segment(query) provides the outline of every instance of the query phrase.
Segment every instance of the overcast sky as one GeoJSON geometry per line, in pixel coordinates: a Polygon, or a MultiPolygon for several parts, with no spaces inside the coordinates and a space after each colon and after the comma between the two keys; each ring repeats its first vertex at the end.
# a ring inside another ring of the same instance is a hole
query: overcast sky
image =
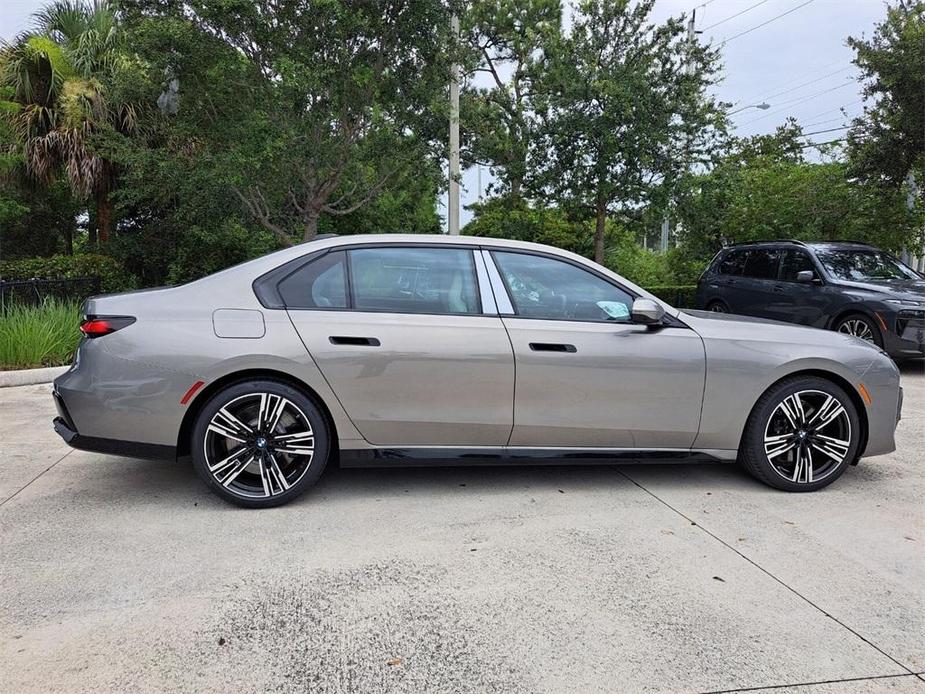
{"type": "MultiPolygon", "coordinates": [[[[656,21],[697,9],[697,26],[702,40],[729,41],[723,48],[724,80],[717,88],[719,99],[738,104],[732,109],[766,103],[771,107],[765,111],[749,107],[732,117],[742,135],[770,132],[790,115],[797,117],[807,132],[840,127],[847,122],[840,111],[843,107],[849,118],[861,111],[859,86],[855,80],[857,74],[851,63],[853,53],[844,43],[848,36],[870,36],[876,23],[885,16],[885,4],[880,0],[702,0],[657,0],[654,15],[656,21]]],[[[45,3],[38,0],[0,0],[0,36],[8,40],[31,25],[30,15],[45,3]]],[[[464,173],[463,206],[478,199],[478,172],[473,169],[464,173]]],[[[818,142],[838,138],[844,130],[811,136],[818,142]]],[[[482,189],[489,183],[488,172],[482,170],[482,189]]],[[[464,224],[472,215],[464,208],[461,217],[464,224]]]]}

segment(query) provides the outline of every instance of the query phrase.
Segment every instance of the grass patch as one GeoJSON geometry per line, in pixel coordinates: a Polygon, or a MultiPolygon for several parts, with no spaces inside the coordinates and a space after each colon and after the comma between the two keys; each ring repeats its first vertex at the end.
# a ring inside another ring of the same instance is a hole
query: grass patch
{"type": "Polygon", "coordinates": [[[78,328],[80,320],[80,304],[53,299],[48,299],[38,306],[14,305],[0,306],[0,370],[34,368],[69,364],[81,336],[78,328]]]}

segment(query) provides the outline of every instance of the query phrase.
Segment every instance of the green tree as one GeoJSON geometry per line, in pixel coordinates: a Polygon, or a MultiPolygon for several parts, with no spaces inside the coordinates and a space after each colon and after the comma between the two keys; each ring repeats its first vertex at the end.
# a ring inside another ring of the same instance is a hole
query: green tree
{"type": "Polygon", "coordinates": [[[487,165],[499,180],[502,195],[520,196],[528,171],[528,154],[536,139],[536,121],[533,104],[537,90],[542,88],[547,46],[560,37],[562,9],[560,0],[479,0],[470,5],[463,17],[463,30],[467,45],[473,53],[471,74],[488,76],[490,87],[469,86],[462,94],[461,122],[466,146],[463,155],[467,162],[487,165]]]}
{"type": "Polygon", "coordinates": [[[654,0],[582,0],[576,7],[571,34],[556,46],[550,57],[549,89],[539,110],[544,121],[544,139],[534,152],[533,165],[541,174],[541,191],[581,214],[595,217],[595,261],[604,261],[606,218],[645,204],[672,188],[678,175],[707,154],[714,129],[723,125],[722,110],[704,92],[716,77],[717,55],[714,50],[686,40],[683,21],[672,18],[659,26],[649,23],[654,0]]]}
{"type": "Polygon", "coordinates": [[[187,124],[184,136],[204,148],[218,178],[230,182],[229,191],[249,215],[284,244],[315,237],[321,219],[348,216],[427,167],[437,141],[431,136],[438,107],[442,109],[449,70],[449,7],[437,0],[393,0],[376,4],[362,0],[229,0],[219,3],[202,0],[181,4],[151,0],[139,0],[126,4],[131,22],[145,39],[148,60],[178,82],[179,105],[175,118],[187,124]]]}
{"type": "Polygon", "coordinates": [[[123,36],[112,6],[104,0],[95,0],[92,5],[78,0],[58,0],[35,14],[36,29],[3,46],[0,56],[0,84],[12,89],[11,101],[20,106],[15,111],[5,113],[23,147],[25,169],[30,176],[41,183],[50,183],[63,172],[73,191],[81,197],[92,197],[100,243],[107,243],[114,227],[113,210],[110,194],[115,186],[117,173],[113,163],[93,149],[93,136],[108,129],[129,133],[136,128],[138,115],[136,105],[112,99],[107,85],[115,72],[126,67],[121,48],[123,36]]]}
{"type": "Polygon", "coordinates": [[[898,189],[911,173],[918,183],[921,199],[925,199],[925,4],[917,1],[900,2],[887,8],[887,18],[877,27],[871,39],[848,38],[848,43],[856,52],[855,63],[861,71],[864,82],[864,96],[872,102],[867,105],[863,115],[854,120],[847,140],[851,173],[868,182],[898,189]]]}

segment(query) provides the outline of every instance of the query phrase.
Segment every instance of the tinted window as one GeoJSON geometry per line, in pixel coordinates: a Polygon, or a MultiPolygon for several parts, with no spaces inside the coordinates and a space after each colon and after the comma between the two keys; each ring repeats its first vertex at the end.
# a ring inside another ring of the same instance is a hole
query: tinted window
{"type": "Polygon", "coordinates": [[[350,258],[352,289],[355,309],[411,313],[462,314],[481,313],[472,251],[466,249],[418,248],[384,247],[350,250],[350,258]]]}
{"type": "Polygon", "coordinates": [[[813,271],[814,275],[816,274],[815,268],[811,260],[806,252],[799,250],[787,250],[783,252],[780,269],[780,279],[790,281],[796,281],[798,273],[802,271],[813,271]]]}
{"type": "Polygon", "coordinates": [[[748,251],[742,250],[729,252],[719,265],[718,272],[722,274],[731,275],[741,275],[748,255],[748,251]]]}
{"type": "Polygon", "coordinates": [[[921,279],[916,273],[901,262],[881,251],[864,249],[854,250],[817,250],[816,254],[829,273],[840,279],[857,281],[872,280],[903,279],[921,279]]]}
{"type": "Polygon", "coordinates": [[[301,268],[285,279],[279,285],[279,293],[287,307],[296,308],[344,308],[348,306],[345,265],[345,255],[343,251],[329,253],[301,268]]]}
{"type": "Polygon", "coordinates": [[[633,296],[591,273],[567,262],[536,255],[506,252],[492,252],[511,296],[517,315],[534,318],[629,322],[633,296]]]}
{"type": "Polygon", "coordinates": [[[747,277],[763,279],[772,279],[777,277],[778,263],[780,256],[780,250],[762,249],[752,249],[749,253],[745,266],[743,274],[747,277]]]}

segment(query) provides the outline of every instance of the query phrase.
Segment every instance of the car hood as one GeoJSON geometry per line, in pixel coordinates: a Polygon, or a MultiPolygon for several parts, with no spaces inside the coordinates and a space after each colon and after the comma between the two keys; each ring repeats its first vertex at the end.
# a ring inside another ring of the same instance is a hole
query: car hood
{"type": "Polygon", "coordinates": [[[704,338],[750,341],[785,342],[803,345],[816,345],[820,347],[855,346],[861,345],[868,349],[879,350],[876,346],[855,337],[842,333],[784,322],[740,315],[696,310],[684,310],[678,317],[687,323],[704,338]]]}
{"type": "Polygon", "coordinates": [[[867,280],[862,282],[841,280],[832,283],[836,286],[846,287],[890,296],[890,298],[917,301],[925,300],[925,280],[895,279],[891,280],[867,280]]]}

